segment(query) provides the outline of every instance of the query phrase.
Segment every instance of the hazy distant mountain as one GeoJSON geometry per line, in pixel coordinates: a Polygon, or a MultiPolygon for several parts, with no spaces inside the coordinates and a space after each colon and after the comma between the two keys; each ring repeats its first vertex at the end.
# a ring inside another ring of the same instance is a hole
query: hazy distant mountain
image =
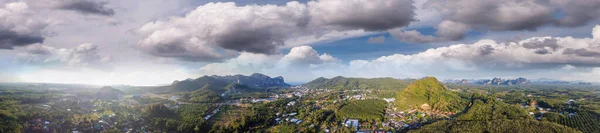
{"type": "Polygon", "coordinates": [[[96,93],[97,98],[106,99],[119,99],[123,97],[125,93],[120,90],[113,88],[109,86],[105,86],[105,87],[100,88],[96,93]]]}
{"type": "Polygon", "coordinates": [[[540,84],[561,85],[591,85],[591,83],[590,82],[580,81],[566,81],[550,79],[545,78],[533,80],[529,80],[525,78],[521,78],[512,79],[492,78],[494,79],[477,79],[479,80],[471,79],[451,80],[447,80],[445,81],[446,83],[461,84],[486,85],[516,85],[535,84],[540,84]]]}
{"type": "Polygon", "coordinates": [[[411,80],[403,80],[391,78],[373,78],[369,79],[365,78],[349,78],[339,76],[329,79],[321,77],[302,85],[309,88],[316,88],[339,89],[384,89],[386,90],[397,89],[399,90],[404,88],[413,81],[411,80]]]}
{"type": "Polygon", "coordinates": [[[446,83],[462,84],[466,84],[485,85],[522,85],[530,83],[530,81],[529,80],[525,78],[519,77],[520,78],[512,79],[504,79],[500,78],[486,79],[481,79],[477,80],[471,79],[451,80],[447,80],[446,83]]]}

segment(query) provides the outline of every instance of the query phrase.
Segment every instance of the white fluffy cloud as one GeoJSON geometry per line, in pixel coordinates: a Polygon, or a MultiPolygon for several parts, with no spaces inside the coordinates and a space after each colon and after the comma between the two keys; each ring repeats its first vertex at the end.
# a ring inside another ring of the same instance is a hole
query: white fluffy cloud
{"type": "Polygon", "coordinates": [[[111,56],[100,55],[98,52],[98,46],[92,44],[86,43],[73,48],[68,49],[64,48],[56,48],[43,45],[39,44],[27,46],[24,51],[18,55],[18,59],[22,62],[26,64],[35,65],[45,67],[55,67],[61,69],[75,69],[90,68],[103,69],[112,68],[111,64],[112,58],[111,56]]]}
{"type": "Polygon", "coordinates": [[[278,54],[278,48],[287,45],[297,46],[324,40],[343,38],[347,36],[353,36],[357,33],[364,35],[365,31],[381,31],[408,25],[413,19],[414,15],[412,1],[408,0],[354,0],[350,1],[336,0],[311,1],[306,4],[293,1],[281,6],[275,5],[253,5],[239,6],[232,2],[224,3],[209,3],[201,6],[181,17],[172,17],[168,19],[147,23],[136,31],[143,37],[138,45],[145,52],[155,56],[175,58],[190,61],[212,61],[230,58],[227,53],[232,53],[232,51],[267,54],[278,54]]]}
{"type": "MultiPolygon", "coordinates": [[[[224,63],[214,63],[201,68],[203,73],[220,74],[219,72],[227,71],[227,74],[260,72],[275,75],[281,75],[287,78],[291,76],[291,81],[295,82],[311,80],[319,76],[338,76],[336,75],[363,77],[411,77],[434,76],[457,77],[469,75],[494,77],[501,71],[509,71],[513,72],[546,70],[558,75],[566,75],[566,71],[553,72],[566,66],[573,68],[600,67],[600,38],[596,36],[592,38],[554,37],[535,37],[515,42],[500,43],[493,40],[481,40],[472,44],[458,44],[444,47],[434,48],[418,53],[409,55],[399,54],[384,56],[371,60],[353,60],[347,64],[341,63],[327,54],[320,54],[309,46],[294,47],[287,55],[270,55],[245,53],[236,58],[229,60],[224,63]],[[243,61],[253,60],[255,64],[243,61]],[[547,52],[540,53],[541,49],[547,52]]],[[[594,36],[600,32],[600,25],[593,30],[594,36]]]]}
{"type": "Polygon", "coordinates": [[[270,55],[249,53],[247,52],[242,52],[238,57],[227,60],[221,63],[212,63],[204,66],[199,69],[202,75],[222,75],[245,74],[249,74],[258,72],[270,75],[284,75],[288,80],[295,81],[301,81],[313,76],[309,75],[318,75],[312,71],[315,71],[332,67],[341,65],[341,61],[334,57],[326,53],[320,54],[311,47],[309,46],[298,46],[292,48],[289,53],[284,55],[280,54],[270,55]]]}

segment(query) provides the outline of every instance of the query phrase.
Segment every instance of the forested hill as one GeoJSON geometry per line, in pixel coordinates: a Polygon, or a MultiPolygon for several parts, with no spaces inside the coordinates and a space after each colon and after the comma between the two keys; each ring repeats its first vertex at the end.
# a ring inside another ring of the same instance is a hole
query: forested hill
{"type": "Polygon", "coordinates": [[[95,96],[98,98],[105,99],[120,99],[125,94],[122,91],[109,86],[106,86],[101,88],[96,92],[95,96]]]}
{"type": "Polygon", "coordinates": [[[229,83],[226,82],[221,80],[215,79],[217,78],[206,76],[205,76],[195,79],[188,79],[181,81],[176,81],[172,83],[169,87],[172,91],[193,91],[204,87],[204,88],[208,87],[207,89],[213,90],[218,92],[225,91],[224,89],[229,83]]]}
{"type": "Polygon", "coordinates": [[[307,83],[302,86],[315,89],[317,88],[338,89],[365,89],[386,90],[399,90],[404,88],[413,81],[409,80],[403,80],[391,78],[370,78],[372,79],[364,78],[349,78],[339,76],[329,79],[321,77],[307,83]]]}
{"type": "Polygon", "coordinates": [[[225,90],[225,87],[231,84],[237,84],[244,85],[249,87],[258,88],[281,87],[285,87],[290,86],[285,83],[283,77],[278,77],[272,78],[268,76],[261,74],[256,73],[249,76],[240,75],[226,76],[215,76],[217,75],[210,76],[206,76],[200,77],[196,79],[188,79],[180,81],[175,81],[169,86],[166,88],[176,91],[193,91],[202,88],[206,86],[209,87],[208,89],[220,92],[225,90]]]}
{"type": "Polygon", "coordinates": [[[464,103],[459,96],[455,93],[446,89],[447,88],[434,77],[426,77],[421,79],[417,80],[411,84],[403,90],[398,93],[396,99],[396,106],[400,109],[404,110],[406,109],[419,108],[427,110],[431,109],[433,110],[437,110],[453,112],[461,110],[462,107],[464,107],[462,103],[464,103]]]}
{"type": "Polygon", "coordinates": [[[554,133],[562,132],[567,133],[576,133],[581,131],[562,125],[547,121],[538,121],[527,115],[527,111],[522,108],[518,105],[512,105],[504,103],[500,101],[496,101],[495,98],[483,95],[475,94],[471,98],[469,105],[464,112],[458,114],[455,120],[446,120],[438,121],[420,128],[420,129],[410,131],[412,132],[475,132],[479,133],[484,132],[525,132],[554,133]]]}

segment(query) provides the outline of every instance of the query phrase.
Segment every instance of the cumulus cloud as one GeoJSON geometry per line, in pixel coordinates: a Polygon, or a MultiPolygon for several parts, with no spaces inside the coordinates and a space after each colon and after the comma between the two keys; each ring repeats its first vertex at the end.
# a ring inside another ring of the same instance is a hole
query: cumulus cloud
{"type": "Polygon", "coordinates": [[[0,49],[12,49],[16,46],[24,46],[37,43],[42,43],[45,38],[43,35],[44,31],[49,24],[46,20],[36,17],[34,13],[30,9],[27,3],[21,2],[14,2],[12,3],[7,3],[0,7],[0,49]]]}
{"type": "MultiPolygon", "coordinates": [[[[566,67],[573,68],[600,67],[600,47],[596,46],[600,43],[599,38],[547,37],[534,37],[518,41],[500,43],[493,40],[483,40],[470,44],[458,44],[436,48],[432,48],[416,54],[397,54],[384,56],[371,60],[353,60],[346,64],[327,54],[320,54],[309,46],[294,47],[287,55],[270,55],[246,53],[222,63],[213,63],[201,68],[203,73],[220,74],[219,72],[232,72],[227,74],[260,72],[276,75],[282,75],[287,78],[292,77],[292,81],[306,81],[321,76],[330,77],[340,75],[344,76],[367,77],[414,77],[433,76],[456,77],[471,75],[490,77],[499,76],[497,72],[514,72],[518,74],[523,71],[537,71],[548,72],[566,67]],[[258,63],[252,64],[242,60],[252,59],[258,63]],[[302,64],[316,64],[314,65],[300,65],[302,64]]],[[[552,72],[552,74],[565,74],[561,72],[552,72]]]]}
{"type": "Polygon", "coordinates": [[[206,75],[220,75],[243,74],[249,74],[258,72],[268,74],[284,74],[292,79],[304,79],[306,75],[312,75],[312,70],[316,70],[329,68],[332,66],[337,66],[341,65],[341,61],[338,59],[326,53],[320,54],[310,46],[298,46],[292,48],[288,54],[279,54],[271,55],[242,52],[238,57],[230,59],[220,63],[211,63],[204,66],[199,69],[201,74],[206,75]],[[292,77],[292,75],[296,75],[298,77],[292,77]]]}
{"type": "Polygon", "coordinates": [[[415,19],[411,0],[355,0],[351,1],[333,0],[319,0],[311,1],[306,4],[293,1],[281,6],[275,5],[253,5],[239,6],[232,2],[224,3],[209,3],[201,6],[181,17],[175,17],[146,24],[136,31],[143,36],[138,45],[145,52],[157,56],[175,58],[191,61],[211,61],[229,58],[228,56],[224,56],[223,51],[230,51],[266,54],[278,54],[278,48],[293,43],[303,43],[291,45],[302,45],[315,42],[314,40],[324,40],[334,38],[340,38],[353,35],[348,32],[361,31],[358,33],[366,33],[363,31],[380,31],[405,26],[415,19]],[[335,37],[327,36],[336,33],[345,33],[335,37]]]}
{"type": "Polygon", "coordinates": [[[469,27],[463,23],[456,22],[447,20],[445,20],[440,23],[437,27],[437,33],[436,31],[437,36],[428,35],[424,35],[419,32],[415,30],[402,31],[401,29],[394,29],[389,31],[390,34],[395,38],[402,41],[410,43],[426,43],[437,42],[448,41],[459,40],[464,38],[464,34],[468,29],[469,31],[469,27]]]}
{"type": "Polygon", "coordinates": [[[368,38],[367,42],[372,44],[385,43],[385,36],[380,36],[376,37],[369,37],[369,40],[368,38]]]}
{"type": "Polygon", "coordinates": [[[78,12],[84,14],[90,14],[107,16],[111,16],[115,14],[115,11],[111,8],[106,7],[107,2],[103,1],[89,0],[58,0],[56,4],[57,4],[57,8],[64,10],[70,10],[78,12]]]}
{"type": "Polygon", "coordinates": [[[312,1],[308,2],[310,17],[311,15],[311,22],[317,25],[325,25],[339,28],[356,29],[363,29],[369,31],[385,30],[408,25],[410,22],[414,21],[414,8],[412,0],[320,0],[318,1],[312,1]]]}
{"type": "Polygon", "coordinates": [[[432,0],[424,4],[424,8],[438,11],[444,19],[437,27],[437,36],[417,34],[416,31],[395,32],[398,34],[396,38],[402,41],[413,43],[424,43],[461,40],[468,29],[483,31],[533,31],[543,26],[573,27],[585,25],[589,22],[597,19],[600,15],[600,1],[578,0],[567,1],[561,0],[453,0],[449,1],[445,0],[432,0]],[[556,16],[556,14],[564,14],[561,16],[556,16]]]}
{"type": "MultiPolygon", "coordinates": [[[[408,55],[398,54],[381,57],[377,59],[369,61],[354,61],[350,63],[352,69],[369,71],[381,69],[388,70],[403,70],[403,72],[421,72],[420,76],[433,75],[437,72],[441,73],[464,72],[479,72],[509,70],[513,71],[537,69],[558,68],[562,67],[566,65],[574,67],[600,67],[600,50],[598,37],[594,36],[593,38],[553,37],[535,37],[515,42],[499,43],[493,40],[482,40],[472,44],[458,44],[449,46],[430,49],[416,54],[408,55]]],[[[372,74],[377,72],[368,72],[372,74]]]]}
{"type": "Polygon", "coordinates": [[[109,69],[111,66],[112,57],[99,54],[98,51],[98,46],[90,43],[85,43],[73,48],[56,48],[39,44],[27,46],[22,53],[19,53],[18,58],[21,62],[27,64],[36,66],[49,67],[64,68],[69,69],[90,68],[105,69],[109,69]]]}

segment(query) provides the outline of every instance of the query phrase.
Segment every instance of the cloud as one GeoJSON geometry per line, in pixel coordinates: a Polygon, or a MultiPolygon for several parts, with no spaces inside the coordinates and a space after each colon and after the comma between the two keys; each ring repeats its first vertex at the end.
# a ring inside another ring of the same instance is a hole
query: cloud
{"type": "Polygon", "coordinates": [[[338,61],[338,60],[331,56],[325,53],[326,54],[319,55],[318,52],[311,47],[309,46],[299,46],[291,49],[289,53],[284,56],[283,56],[282,60],[292,64],[293,65],[301,65],[320,64],[330,62],[334,62],[338,61]]]}
{"type": "Polygon", "coordinates": [[[596,45],[600,43],[599,38],[547,37],[534,37],[518,41],[500,43],[493,40],[483,40],[470,44],[458,44],[442,47],[428,49],[422,52],[414,54],[396,54],[385,56],[370,60],[353,60],[348,63],[342,63],[335,58],[325,53],[320,54],[309,46],[294,47],[287,55],[270,55],[246,53],[222,63],[212,63],[201,68],[201,74],[226,74],[262,72],[272,75],[281,75],[295,82],[308,81],[320,76],[331,77],[340,75],[354,77],[394,77],[398,78],[432,76],[440,76],[444,78],[481,77],[491,77],[507,75],[534,76],[568,75],[569,72],[558,70],[567,66],[579,69],[600,67],[600,48],[596,45]],[[533,73],[542,73],[537,75],[533,73]]]}
{"type": "Polygon", "coordinates": [[[211,63],[201,67],[199,72],[203,75],[220,75],[243,74],[249,74],[258,72],[261,73],[277,75],[282,74],[286,76],[286,80],[291,79],[296,81],[305,79],[311,75],[313,75],[312,71],[316,70],[329,68],[333,66],[339,66],[341,62],[340,60],[326,53],[320,54],[310,46],[298,46],[292,48],[288,54],[277,54],[271,55],[242,52],[238,57],[230,59],[220,63],[211,63]]]}
{"type": "Polygon", "coordinates": [[[493,40],[483,40],[470,44],[458,44],[449,46],[430,49],[416,54],[408,55],[398,54],[381,57],[377,59],[369,61],[358,61],[361,66],[352,68],[363,68],[359,70],[366,70],[373,69],[402,70],[405,72],[422,72],[421,76],[425,76],[429,74],[435,75],[436,72],[444,73],[463,72],[501,71],[506,70],[513,71],[539,69],[558,68],[567,65],[577,67],[600,67],[600,49],[597,45],[600,41],[595,35],[594,38],[553,37],[535,37],[515,42],[499,43],[493,40]]]}
{"type": "Polygon", "coordinates": [[[600,8],[600,1],[588,0],[573,0],[569,1],[557,0],[549,0],[551,5],[563,12],[565,15],[558,19],[558,25],[563,26],[569,26],[571,27],[584,25],[591,21],[599,18],[600,8]]]}
{"type": "Polygon", "coordinates": [[[106,7],[107,2],[91,0],[59,0],[57,4],[58,4],[57,7],[58,9],[75,11],[84,14],[89,14],[107,16],[111,16],[115,14],[115,12],[113,9],[106,7]]]}
{"type": "Polygon", "coordinates": [[[414,16],[415,16],[414,12],[415,8],[413,4],[412,0],[350,0],[352,1],[344,0],[320,0],[318,1],[312,1],[308,2],[310,17],[311,15],[311,23],[315,23],[317,25],[322,25],[346,29],[363,29],[369,31],[378,31],[391,29],[399,27],[407,26],[410,22],[415,21],[414,16]]]}
{"type": "Polygon", "coordinates": [[[469,28],[468,26],[462,23],[446,20],[440,23],[437,27],[437,33],[436,31],[437,36],[428,35],[424,35],[419,32],[415,30],[403,31],[399,29],[390,30],[389,33],[398,40],[410,43],[424,43],[439,42],[448,41],[459,40],[464,38],[464,34],[469,28]]]}
{"type": "Polygon", "coordinates": [[[27,3],[21,2],[14,2],[12,3],[7,3],[2,7],[0,7],[0,49],[12,49],[16,46],[24,46],[37,43],[42,43],[45,38],[43,35],[44,31],[49,24],[46,20],[36,17],[34,13],[30,11],[29,7],[27,3]]]}
{"type": "Polygon", "coordinates": [[[369,37],[368,41],[366,42],[373,44],[385,43],[385,36],[379,36],[377,37],[369,37]]]}
{"type": "Polygon", "coordinates": [[[450,1],[442,0],[431,0],[423,5],[425,9],[432,9],[439,12],[443,20],[437,27],[437,36],[417,34],[416,31],[412,31],[396,32],[399,40],[411,43],[425,43],[451,41],[455,41],[463,39],[465,34],[468,30],[487,31],[534,31],[543,26],[572,27],[582,26],[598,18],[600,11],[600,1],[578,0],[569,1],[557,0],[550,0],[546,1],[536,0],[454,0],[450,1]],[[411,37],[416,39],[406,38],[411,37]]]}
{"type": "Polygon", "coordinates": [[[19,61],[25,64],[36,66],[45,67],[57,68],[62,69],[77,69],[86,68],[107,69],[111,68],[112,57],[99,54],[98,51],[98,46],[89,43],[85,43],[73,48],[68,49],[64,48],[56,48],[39,44],[27,46],[24,51],[18,54],[19,61]]]}
{"type": "Polygon", "coordinates": [[[364,0],[347,1],[335,0],[320,0],[318,1],[311,1],[306,4],[293,1],[281,6],[275,5],[253,5],[239,6],[232,2],[224,3],[208,3],[201,6],[181,17],[172,17],[168,19],[147,23],[136,31],[143,37],[138,44],[142,51],[156,56],[174,58],[190,61],[213,61],[231,58],[225,53],[238,52],[246,52],[272,55],[277,54],[280,47],[302,45],[330,39],[337,39],[373,31],[381,31],[408,25],[413,19],[414,14],[411,0],[380,0],[376,1],[364,0]]]}
{"type": "Polygon", "coordinates": [[[596,51],[589,50],[585,48],[574,49],[572,48],[568,48],[563,51],[563,54],[568,55],[575,55],[585,57],[600,57],[600,52],[596,51]]]}

